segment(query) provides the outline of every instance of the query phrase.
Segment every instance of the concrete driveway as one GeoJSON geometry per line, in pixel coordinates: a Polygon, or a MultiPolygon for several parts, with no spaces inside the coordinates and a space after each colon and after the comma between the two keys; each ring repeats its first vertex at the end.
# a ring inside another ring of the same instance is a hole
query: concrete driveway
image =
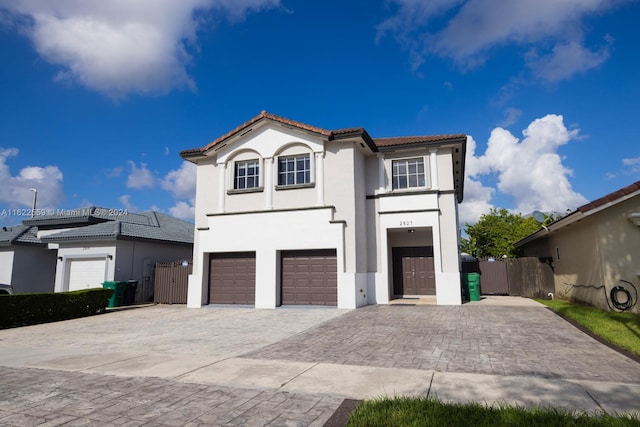
{"type": "Polygon", "coordinates": [[[425,305],[370,306],[356,310],[340,310],[328,308],[285,308],[267,311],[248,308],[218,308],[188,309],[183,306],[153,306],[111,312],[100,316],[0,331],[0,425],[323,425],[345,398],[361,399],[389,395],[432,395],[451,401],[509,402],[524,405],[544,405],[597,412],[637,412],[640,399],[640,365],[594,340],[531,300],[505,297],[456,307],[425,305]]]}

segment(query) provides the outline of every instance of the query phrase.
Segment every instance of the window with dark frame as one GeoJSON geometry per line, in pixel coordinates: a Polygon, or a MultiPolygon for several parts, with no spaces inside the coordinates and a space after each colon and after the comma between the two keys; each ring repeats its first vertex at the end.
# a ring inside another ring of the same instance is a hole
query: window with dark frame
{"type": "Polygon", "coordinates": [[[308,153],[303,155],[287,156],[279,157],[278,162],[278,186],[286,186],[307,184],[311,183],[311,178],[310,157],[308,153]]]}
{"type": "Polygon", "coordinates": [[[235,162],[234,181],[234,189],[240,190],[247,189],[258,188],[260,183],[259,175],[260,173],[259,160],[249,160],[245,161],[241,161],[235,162]]]}
{"type": "Polygon", "coordinates": [[[424,159],[420,157],[421,158],[416,158],[396,160],[392,160],[392,189],[394,190],[398,189],[417,188],[426,186],[424,159]]]}

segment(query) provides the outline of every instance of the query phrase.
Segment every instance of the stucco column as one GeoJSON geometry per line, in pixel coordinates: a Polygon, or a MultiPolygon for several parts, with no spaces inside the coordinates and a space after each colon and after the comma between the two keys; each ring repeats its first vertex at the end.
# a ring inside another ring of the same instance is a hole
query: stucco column
{"type": "Polygon", "coordinates": [[[324,206],[324,161],[323,163],[324,156],[322,152],[315,153],[316,184],[317,202],[317,206],[324,206]]]}
{"type": "Polygon", "coordinates": [[[437,158],[437,148],[433,148],[429,150],[430,154],[429,158],[430,170],[430,179],[431,183],[430,187],[432,190],[436,190],[439,188],[438,181],[437,158]]]}
{"type": "Polygon", "coordinates": [[[222,163],[218,165],[219,167],[219,191],[218,208],[218,212],[221,213],[225,211],[226,187],[226,163],[222,163]]]}
{"type": "Polygon", "coordinates": [[[265,205],[265,209],[272,209],[273,207],[273,162],[273,158],[264,158],[264,179],[265,205]]]}
{"type": "Polygon", "coordinates": [[[385,192],[385,170],[384,155],[380,154],[378,154],[378,165],[379,181],[378,192],[383,193],[385,192]]]}

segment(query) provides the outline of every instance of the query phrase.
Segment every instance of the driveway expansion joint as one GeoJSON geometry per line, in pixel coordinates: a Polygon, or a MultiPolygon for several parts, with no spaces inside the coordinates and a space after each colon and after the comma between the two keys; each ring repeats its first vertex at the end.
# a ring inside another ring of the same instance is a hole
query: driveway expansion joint
{"type": "Polygon", "coordinates": [[[640,364],[599,343],[540,305],[520,305],[522,299],[506,297],[510,304],[447,306],[427,305],[407,306],[397,309],[379,304],[348,311],[317,309],[260,310],[240,308],[190,310],[183,306],[155,306],[54,323],[0,330],[0,382],[3,392],[0,402],[0,424],[36,424],[75,417],[73,423],[88,425],[99,421],[116,424],[221,425],[232,423],[258,425],[323,425],[345,399],[406,395],[442,397],[454,401],[504,402],[527,406],[544,405],[588,412],[627,413],[635,411],[640,400],[640,364]],[[120,357],[120,362],[103,364],[120,357]]]}

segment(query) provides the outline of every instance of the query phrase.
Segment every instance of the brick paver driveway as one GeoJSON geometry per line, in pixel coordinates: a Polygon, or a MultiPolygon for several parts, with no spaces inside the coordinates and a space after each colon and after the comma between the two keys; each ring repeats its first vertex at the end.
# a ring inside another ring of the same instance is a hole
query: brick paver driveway
{"type": "MultiPolygon", "coordinates": [[[[340,387],[321,393],[301,386],[289,387],[318,367],[339,373],[339,367],[374,367],[398,369],[398,373],[430,378],[446,372],[457,382],[472,374],[487,374],[519,384],[514,378],[548,381],[588,381],[616,383],[616,390],[640,391],[640,365],[590,338],[543,307],[487,306],[468,304],[461,306],[370,306],[355,310],[285,308],[274,310],[208,307],[196,311],[182,306],[153,306],[63,322],[0,331],[0,425],[15,426],[38,425],[323,425],[344,398],[340,387]],[[247,369],[246,376],[279,374],[275,371],[257,372],[255,367],[269,365],[302,369],[290,379],[266,386],[217,382],[215,366],[247,369]]],[[[431,388],[428,379],[420,390],[431,388]]],[[[609,392],[615,399],[621,392],[609,392]]]]}
{"type": "Polygon", "coordinates": [[[249,353],[247,357],[321,362],[455,372],[552,378],[595,380],[640,384],[640,364],[599,343],[550,311],[542,307],[476,306],[468,304],[461,306],[368,306],[349,313],[274,344],[249,353]]]}

